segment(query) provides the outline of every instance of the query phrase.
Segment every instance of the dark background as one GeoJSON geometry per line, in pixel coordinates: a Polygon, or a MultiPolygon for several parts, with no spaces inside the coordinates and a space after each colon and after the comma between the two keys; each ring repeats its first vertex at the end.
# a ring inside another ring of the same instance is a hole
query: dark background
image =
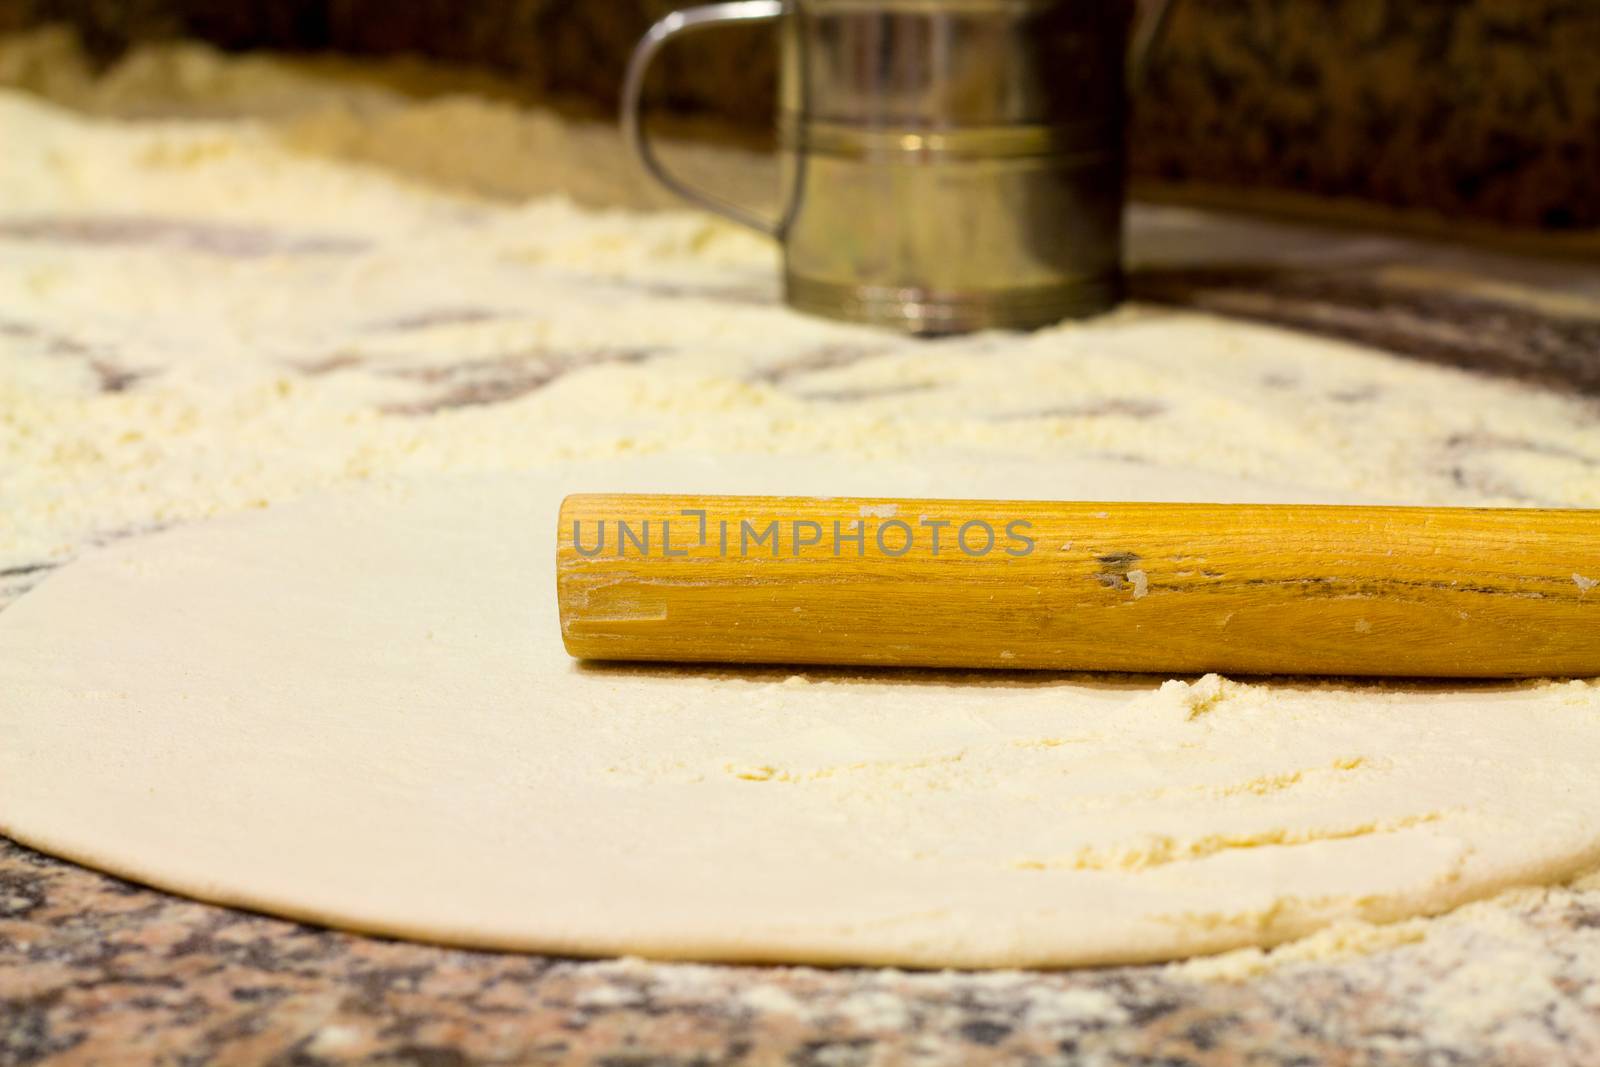
{"type": "MultiPolygon", "coordinates": [[[[1135,176],[1167,185],[1266,189],[1342,198],[1512,226],[1561,230],[1600,228],[1600,0],[1176,0],[1177,11],[1139,103],[1130,143],[1135,176]]],[[[357,56],[415,55],[494,71],[513,80],[530,95],[600,111],[612,108],[626,55],[651,20],[680,5],[664,0],[127,0],[0,0],[0,33],[52,23],[71,23],[99,62],[109,63],[136,41],[196,37],[226,49],[340,53],[357,56]]],[[[659,100],[683,114],[715,114],[746,130],[765,129],[771,114],[772,55],[763,31],[735,31],[709,47],[689,47],[668,59],[659,100]]]]}

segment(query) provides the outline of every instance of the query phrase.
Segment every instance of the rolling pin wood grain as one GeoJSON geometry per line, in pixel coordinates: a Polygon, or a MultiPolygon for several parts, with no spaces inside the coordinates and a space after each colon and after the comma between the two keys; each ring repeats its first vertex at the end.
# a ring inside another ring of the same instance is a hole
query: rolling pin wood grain
{"type": "Polygon", "coordinates": [[[1465,677],[1600,676],[1600,511],[1341,506],[1014,502],[1005,501],[584,494],[564,500],[558,528],[557,582],[563,636],[568,653],[581,659],[1147,672],[1465,677]]]}

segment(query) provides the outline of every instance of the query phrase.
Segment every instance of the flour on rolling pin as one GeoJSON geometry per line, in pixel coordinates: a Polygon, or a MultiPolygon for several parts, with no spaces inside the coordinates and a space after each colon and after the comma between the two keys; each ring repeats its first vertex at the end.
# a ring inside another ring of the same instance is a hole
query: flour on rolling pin
{"type": "Polygon", "coordinates": [[[1129,671],[1465,677],[1577,676],[1600,672],[1600,521],[1589,511],[1341,506],[1085,503],[595,494],[568,496],[559,515],[557,569],[563,637],[569,654],[586,659],[1129,671]]]}

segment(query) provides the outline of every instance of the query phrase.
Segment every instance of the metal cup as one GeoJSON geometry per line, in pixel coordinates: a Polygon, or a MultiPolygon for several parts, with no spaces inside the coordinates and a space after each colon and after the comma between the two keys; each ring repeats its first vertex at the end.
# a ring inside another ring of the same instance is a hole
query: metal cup
{"type": "Polygon", "coordinates": [[[784,248],[786,300],[800,311],[922,334],[956,333],[986,328],[1032,328],[1108,309],[1121,298],[1125,98],[1165,20],[1169,0],[1154,0],[1129,50],[1132,7],[1120,0],[745,0],[680,10],[656,23],[634,51],[623,92],[622,128],[633,153],[655,180],[694,203],[779,240],[784,248]],[[677,34],[725,23],[779,19],[782,53],[778,124],[784,176],[781,216],[771,220],[683,183],[662,167],[640,125],[640,94],[648,66],[661,47],[677,34]]]}

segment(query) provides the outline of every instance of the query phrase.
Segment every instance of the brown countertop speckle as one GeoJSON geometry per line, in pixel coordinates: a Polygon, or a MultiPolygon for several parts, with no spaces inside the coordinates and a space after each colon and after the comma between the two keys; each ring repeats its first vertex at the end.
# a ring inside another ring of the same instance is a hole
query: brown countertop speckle
{"type": "MultiPolygon", "coordinates": [[[[360,937],[182,900],[58,862],[0,840],[0,1064],[183,1063],[258,1064],[663,1064],[788,1064],[797,1067],[880,1064],[1101,1063],[1110,1065],[1249,1064],[1271,1067],[1332,1063],[1581,1064],[1600,1058],[1600,1010],[1594,995],[1600,948],[1600,894],[1557,890],[1505,910],[1498,930],[1472,936],[1513,938],[1556,962],[1537,1013],[1493,1011],[1442,1032],[1419,1022],[1426,988],[1465,960],[1425,945],[1402,947],[1362,962],[1290,965],[1243,983],[1207,981],[1173,968],[1137,967],[1043,974],[708,966],[623,960],[585,961],[472,952],[360,937]]],[[[1454,951],[1470,955],[1471,938],[1454,951]]]]}

